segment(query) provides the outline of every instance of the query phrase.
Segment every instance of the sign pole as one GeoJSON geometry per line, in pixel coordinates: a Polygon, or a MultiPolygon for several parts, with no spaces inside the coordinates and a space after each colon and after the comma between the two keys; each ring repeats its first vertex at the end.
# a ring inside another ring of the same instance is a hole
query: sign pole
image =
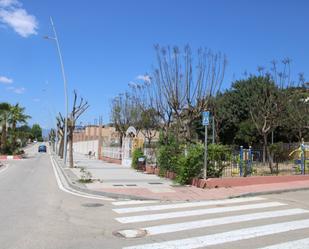
{"type": "Polygon", "coordinates": [[[209,111],[204,111],[202,114],[202,123],[205,127],[205,143],[204,160],[204,178],[206,181],[207,177],[207,158],[208,150],[207,146],[208,134],[208,128],[207,130],[209,123],[209,118],[210,114],[209,111]]]}
{"type": "Polygon", "coordinates": [[[208,149],[207,145],[208,133],[207,125],[205,125],[205,145],[204,160],[204,178],[206,181],[207,177],[207,159],[208,149]]]}

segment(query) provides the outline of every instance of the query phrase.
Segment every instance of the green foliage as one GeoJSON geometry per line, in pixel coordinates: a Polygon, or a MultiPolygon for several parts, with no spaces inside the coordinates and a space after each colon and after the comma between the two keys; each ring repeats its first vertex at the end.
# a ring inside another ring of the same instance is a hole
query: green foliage
{"type": "Polygon", "coordinates": [[[39,124],[33,124],[31,131],[32,134],[34,138],[38,140],[39,141],[43,141],[42,134],[42,130],[39,124]]]}
{"type": "Polygon", "coordinates": [[[164,137],[162,133],[160,133],[159,145],[157,153],[157,161],[159,165],[160,169],[160,175],[164,175],[166,171],[171,171],[177,173],[177,169],[179,168],[179,157],[182,151],[180,145],[176,140],[175,136],[173,134],[169,134],[167,139],[165,138],[164,137]]]}
{"type": "Polygon", "coordinates": [[[138,169],[138,159],[140,158],[144,158],[144,154],[142,150],[143,149],[138,148],[134,150],[132,154],[132,165],[131,163],[132,168],[137,169],[138,169]]]}
{"type": "Polygon", "coordinates": [[[82,167],[80,170],[81,174],[81,179],[80,177],[79,182],[84,183],[91,183],[92,181],[92,176],[91,172],[87,171],[86,169],[82,167]]]}
{"type": "Polygon", "coordinates": [[[290,151],[284,148],[284,144],[281,142],[276,143],[272,144],[269,146],[269,150],[273,157],[273,161],[276,162],[280,162],[289,160],[289,155],[290,151]]]}
{"type": "Polygon", "coordinates": [[[187,150],[187,155],[183,154],[178,159],[180,167],[177,176],[177,181],[181,184],[189,184],[194,177],[198,177],[200,175],[203,168],[204,146],[201,144],[196,144],[194,145],[190,145],[187,150]]]}
{"type": "Polygon", "coordinates": [[[231,150],[228,146],[220,144],[210,144],[208,147],[208,159],[207,176],[210,177],[220,177],[222,176],[222,172],[224,168],[227,164],[231,162],[232,158],[232,155],[231,150]]]}

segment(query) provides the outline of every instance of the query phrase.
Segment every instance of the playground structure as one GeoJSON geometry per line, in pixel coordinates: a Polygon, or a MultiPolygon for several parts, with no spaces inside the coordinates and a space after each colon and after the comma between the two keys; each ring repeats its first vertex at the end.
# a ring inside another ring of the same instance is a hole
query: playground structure
{"type": "Polygon", "coordinates": [[[305,174],[308,170],[308,166],[306,166],[306,161],[309,160],[309,145],[304,143],[304,140],[301,145],[296,149],[292,151],[289,155],[289,157],[295,160],[295,164],[298,165],[300,165],[300,170],[302,174],[305,174]],[[306,169],[307,167],[307,171],[306,169]]]}
{"type": "MultiPolygon", "coordinates": [[[[272,172],[269,172],[269,166],[259,163],[255,161],[256,151],[254,151],[250,145],[248,149],[246,149],[241,145],[240,148],[237,163],[234,167],[237,166],[237,168],[234,168],[232,172],[232,176],[237,176],[246,177],[252,175],[265,175],[272,174],[272,172]]],[[[309,173],[309,145],[302,142],[300,146],[289,154],[290,159],[294,160],[294,162],[290,161],[278,163],[276,163],[274,172],[281,175],[290,174],[300,174],[304,175],[309,173]]]]}
{"type": "Polygon", "coordinates": [[[240,146],[240,153],[239,168],[239,172],[240,176],[244,176],[245,177],[251,175],[252,171],[252,165],[253,159],[252,148],[253,147],[249,146],[249,149],[244,149],[243,146],[240,146]]]}

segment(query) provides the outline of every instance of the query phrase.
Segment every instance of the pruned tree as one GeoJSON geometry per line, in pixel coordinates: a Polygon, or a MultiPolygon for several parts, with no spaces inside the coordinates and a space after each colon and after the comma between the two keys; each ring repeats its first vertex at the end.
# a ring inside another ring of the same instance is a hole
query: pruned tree
{"type": "Polygon", "coordinates": [[[117,132],[119,133],[120,139],[120,145],[122,145],[122,140],[125,135],[127,130],[130,126],[134,126],[138,132],[140,131],[140,127],[141,111],[140,107],[137,101],[138,101],[133,95],[128,92],[127,92],[123,94],[120,94],[111,100],[111,121],[115,127],[117,132]]]}
{"type": "Polygon", "coordinates": [[[198,49],[197,54],[196,65],[194,65],[191,48],[187,45],[181,51],[177,46],[173,47],[161,47],[157,44],[155,48],[157,60],[157,65],[153,72],[152,77],[148,76],[144,84],[138,87],[137,90],[139,96],[147,96],[144,100],[148,109],[155,109],[160,119],[160,125],[167,139],[170,130],[177,134],[177,138],[182,138],[187,142],[193,142],[195,139],[192,133],[194,131],[193,127],[196,120],[200,119],[201,113],[207,109],[210,97],[215,96],[221,87],[224,77],[227,61],[225,56],[220,53],[215,53],[208,49],[198,49]]]}
{"type": "Polygon", "coordinates": [[[56,133],[55,129],[51,129],[48,135],[49,139],[49,141],[52,147],[54,152],[55,152],[55,147],[56,137],[56,133]]]}
{"type": "Polygon", "coordinates": [[[60,158],[63,158],[64,139],[65,122],[65,120],[61,113],[59,112],[58,116],[56,117],[57,131],[58,138],[60,141],[59,145],[58,154],[60,158]]]}
{"type": "Polygon", "coordinates": [[[76,93],[75,89],[73,93],[74,95],[72,110],[68,119],[68,128],[69,148],[69,160],[71,169],[73,166],[74,168],[73,153],[73,142],[74,137],[73,135],[75,128],[76,122],[80,117],[90,106],[87,101],[84,100],[81,96],[78,101],[78,98],[77,91],[76,93]]]}

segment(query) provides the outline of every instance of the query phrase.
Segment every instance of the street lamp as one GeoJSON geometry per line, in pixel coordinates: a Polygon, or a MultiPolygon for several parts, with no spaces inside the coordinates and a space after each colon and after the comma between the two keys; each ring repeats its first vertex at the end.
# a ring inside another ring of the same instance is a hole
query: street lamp
{"type": "Polygon", "coordinates": [[[65,106],[65,122],[64,141],[64,146],[63,151],[64,163],[66,166],[67,154],[67,138],[68,120],[68,105],[67,86],[66,78],[65,74],[63,61],[59,43],[56,31],[52,18],[50,17],[51,26],[52,26],[54,34],[54,37],[47,36],[43,37],[46,39],[53,40],[56,42],[57,48],[58,53],[61,66],[62,74],[64,84],[64,88],[65,106]]]}

